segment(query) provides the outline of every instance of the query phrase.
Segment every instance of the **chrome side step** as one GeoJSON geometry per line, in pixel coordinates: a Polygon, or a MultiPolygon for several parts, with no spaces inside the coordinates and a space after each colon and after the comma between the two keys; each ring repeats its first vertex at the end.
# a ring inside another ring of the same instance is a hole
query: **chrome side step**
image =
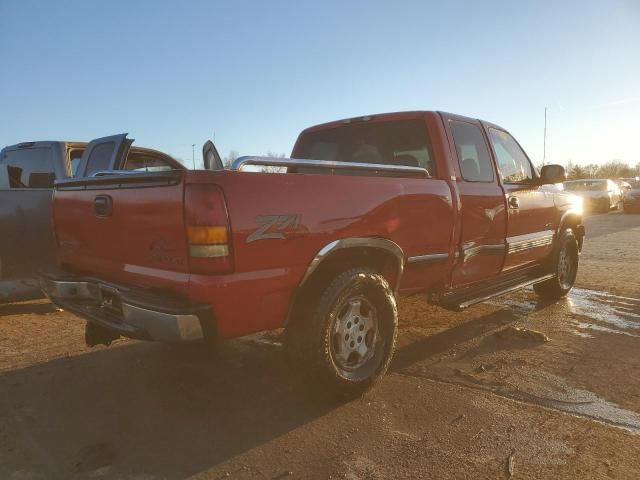
{"type": "Polygon", "coordinates": [[[551,273],[537,278],[527,280],[487,294],[458,303],[458,308],[463,309],[468,307],[502,295],[507,294],[525,287],[546,281],[555,277],[555,274],[551,273]]]}

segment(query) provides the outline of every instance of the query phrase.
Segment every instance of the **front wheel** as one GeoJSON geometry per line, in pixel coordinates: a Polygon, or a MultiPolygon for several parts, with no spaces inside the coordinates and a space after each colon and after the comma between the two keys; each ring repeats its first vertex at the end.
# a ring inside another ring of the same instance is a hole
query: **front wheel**
{"type": "Polygon", "coordinates": [[[578,243],[573,230],[569,229],[565,229],[560,235],[558,241],[557,246],[552,258],[554,277],[546,281],[534,285],[534,291],[542,298],[549,300],[556,300],[568,294],[575,282],[577,275],[579,258],[578,243]]]}
{"type": "Polygon", "coordinates": [[[349,396],[363,393],[378,381],[387,370],[394,352],[397,334],[397,307],[393,292],[383,276],[362,268],[357,268],[340,273],[320,294],[318,302],[309,314],[310,318],[297,318],[286,328],[290,331],[286,338],[291,360],[297,364],[293,366],[304,375],[310,384],[349,396]]]}

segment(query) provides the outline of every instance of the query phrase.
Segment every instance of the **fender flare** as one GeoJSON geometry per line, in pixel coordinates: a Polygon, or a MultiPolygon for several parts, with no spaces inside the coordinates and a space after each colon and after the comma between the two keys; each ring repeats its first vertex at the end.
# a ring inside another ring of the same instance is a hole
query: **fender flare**
{"type": "Polygon", "coordinates": [[[397,295],[404,268],[404,253],[400,246],[388,239],[380,237],[349,237],[330,242],[320,249],[310,263],[298,287],[302,288],[323,261],[330,257],[335,251],[351,248],[366,248],[383,251],[392,255],[397,261],[396,279],[395,283],[392,287],[397,297],[397,295]]]}
{"type": "Polygon", "coordinates": [[[581,212],[577,210],[573,209],[569,209],[563,213],[559,222],[558,227],[556,231],[556,238],[558,237],[563,228],[565,228],[569,218],[572,217],[577,217],[578,221],[576,225],[576,229],[575,234],[577,238],[579,245],[580,251],[582,248],[582,246],[585,235],[585,230],[582,224],[582,220],[583,216],[581,212]]]}

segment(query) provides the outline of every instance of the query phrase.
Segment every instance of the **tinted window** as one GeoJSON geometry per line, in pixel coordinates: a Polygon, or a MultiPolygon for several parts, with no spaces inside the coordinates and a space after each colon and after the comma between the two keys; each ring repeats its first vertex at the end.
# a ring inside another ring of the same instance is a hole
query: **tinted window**
{"type": "Polygon", "coordinates": [[[0,178],[2,178],[0,185],[4,187],[17,188],[51,188],[55,179],[54,167],[52,155],[52,150],[49,148],[26,148],[21,149],[5,151],[0,159],[0,178]]]}
{"type": "Polygon", "coordinates": [[[111,160],[113,156],[115,144],[112,142],[98,144],[91,152],[87,164],[87,168],[85,174],[87,176],[99,171],[108,170],[111,168],[111,160]]]}
{"type": "Polygon", "coordinates": [[[489,129],[490,139],[495,152],[499,170],[505,183],[525,183],[530,182],[533,178],[533,169],[529,160],[524,152],[513,138],[513,137],[506,132],[491,128],[489,129]]]}
{"type": "Polygon", "coordinates": [[[455,143],[462,175],[465,180],[473,182],[491,182],[494,178],[493,169],[488,149],[481,130],[478,126],[469,123],[457,121],[450,122],[455,143]]]}
{"type": "Polygon", "coordinates": [[[349,162],[400,165],[426,168],[433,177],[436,173],[435,163],[432,157],[424,122],[417,120],[399,121],[358,123],[320,131],[305,133],[295,153],[296,158],[349,162]]]}

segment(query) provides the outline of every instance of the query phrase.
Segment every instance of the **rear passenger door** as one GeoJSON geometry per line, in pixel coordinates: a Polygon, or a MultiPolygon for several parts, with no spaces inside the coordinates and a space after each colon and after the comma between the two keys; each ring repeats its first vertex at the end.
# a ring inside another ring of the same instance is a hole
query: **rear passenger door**
{"type": "Polygon", "coordinates": [[[531,162],[521,147],[509,133],[495,126],[485,126],[497,164],[507,202],[508,219],[507,224],[507,253],[503,270],[508,271],[538,262],[551,252],[557,220],[552,190],[553,186],[539,184],[538,176],[531,162]]]}
{"type": "Polygon", "coordinates": [[[87,177],[92,176],[99,172],[115,170],[123,165],[128,153],[130,147],[133,141],[126,138],[127,134],[120,134],[92,140],[87,146],[81,157],[79,166],[74,176],[77,177],[87,177]]]}
{"type": "Polygon", "coordinates": [[[472,119],[443,114],[448,133],[450,144],[457,158],[459,174],[456,179],[460,196],[461,220],[460,236],[458,240],[460,257],[453,271],[452,286],[459,287],[494,278],[499,274],[502,267],[505,251],[506,222],[505,199],[503,191],[499,184],[496,170],[491,159],[488,143],[480,122],[472,119]]]}

